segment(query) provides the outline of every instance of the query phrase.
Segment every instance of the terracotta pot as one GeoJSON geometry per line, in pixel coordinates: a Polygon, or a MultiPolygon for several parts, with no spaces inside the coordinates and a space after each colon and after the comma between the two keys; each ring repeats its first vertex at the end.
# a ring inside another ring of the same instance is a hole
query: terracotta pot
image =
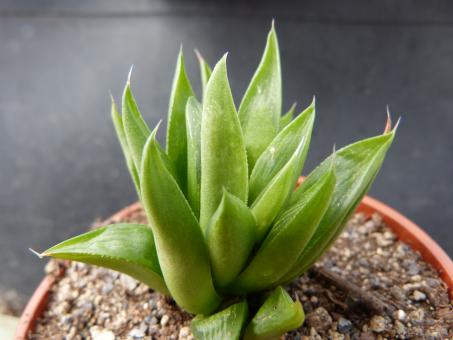
{"type": "MultiPolygon", "coordinates": [[[[411,221],[393,209],[375,199],[367,196],[363,200],[357,211],[362,212],[369,216],[376,212],[380,214],[385,222],[395,233],[401,240],[410,245],[412,249],[419,251],[423,259],[437,269],[442,279],[447,285],[449,290],[450,298],[453,299],[453,262],[434,240],[419,227],[411,221]]],[[[36,321],[45,309],[49,291],[56,279],[54,276],[46,276],[40,284],[29,301],[22,315],[16,332],[15,339],[18,340],[26,339],[30,330],[33,330],[36,321]]],[[[107,223],[113,223],[123,219],[141,209],[141,205],[137,202],[123,209],[104,222],[107,223]]]]}

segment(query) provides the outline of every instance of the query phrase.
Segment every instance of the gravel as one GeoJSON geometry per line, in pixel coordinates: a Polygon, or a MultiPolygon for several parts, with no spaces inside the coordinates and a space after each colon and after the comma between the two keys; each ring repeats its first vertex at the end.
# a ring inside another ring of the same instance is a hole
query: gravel
{"type": "MultiPolygon", "coordinates": [[[[419,254],[403,243],[383,224],[380,217],[376,215],[369,219],[358,213],[349,221],[346,229],[330,250],[317,264],[343,277],[365,290],[372,292],[396,307],[393,313],[379,315],[359,303],[351,303],[350,293],[307,273],[287,287],[290,294],[302,302],[307,320],[302,327],[287,334],[284,338],[301,340],[328,339],[338,340],[343,339],[449,339],[453,337],[453,310],[446,287],[432,267],[422,261],[419,254]]],[[[160,339],[189,340],[193,339],[190,329],[191,315],[179,309],[173,300],[150,290],[144,285],[127,276],[108,270],[78,263],[70,263],[64,275],[52,288],[47,309],[37,323],[35,332],[28,337],[32,339],[73,340],[92,339],[96,340],[129,339],[160,339]]],[[[144,223],[144,217],[141,212],[130,220],[144,223]]],[[[50,261],[48,271],[52,271],[51,267],[58,267],[55,261],[50,261]]]]}

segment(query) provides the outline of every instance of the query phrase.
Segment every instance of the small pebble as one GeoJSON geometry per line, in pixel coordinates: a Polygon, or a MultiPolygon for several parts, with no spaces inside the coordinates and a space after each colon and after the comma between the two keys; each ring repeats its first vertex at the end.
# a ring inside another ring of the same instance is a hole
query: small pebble
{"type": "Polygon", "coordinates": [[[418,309],[409,313],[408,316],[409,320],[414,324],[419,324],[423,323],[424,319],[424,313],[423,309],[418,309]]]}
{"type": "Polygon", "coordinates": [[[411,291],[418,289],[422,287],[420,283],[408,283],[404,285],[403,286],[404,291],[410,292],[411,291]]]}
{"type": "Polygon", "coordinates": [[[340,317],[339,321],[338,319],[337,329],[339,332],[345,334],[350,332],[352,328],[352,325],[351,321],[342,317],[340,317]]]}
{"type": "Polygon", "coordinates": [[[404,337],[406,334],[406,328],[404,324],[401,321],[397,320],[396,320],[394,325],[396,333],[401,337],[404,337]]]}
{"type": "Polygon", "coordinates": [[[110,282],[106,282],[102,287],[102,294],[104,295],[108,294],[112,291],[113,287],[113,284],[110,282]]]}
{"type": "Polygon", "coordinates": [[[311,327],[310,330],[310,337],[313,339],[322,339],[319,335],[315,328],[313,327],[311,327]]]}
{"type": "Polygon", "coordinates": [[[378,279],[380,278],[374,277],[370,277],[369,279],[369,283],[371,287],[371,288],[376,289],[380,288],[382,285],[380,280],[378,279]]]}
{"type": "Polygon", "coordinates": [[[391,295],[396,299],[399,301],[404,301],[406,298],[405,292],[399,287],[397,286],[393,286],[390,290],[391,295]]]}
{"type": "Polygon", "coordinates": [[[370,328],[373,332],[378,333],[380,333],[384,331],[386,327],[386,321],[384,317],[377,315],[378,316],[373,316],[373,317],[370,322],[370,328]]]}
{"type": "Polygon", "coordinates": [[[48,274],[57,274],[59,270],[59,266],[57,261],[53,260],[50,260],[45,266],[45,273],[48,274]]]}
{"type": "Polygon", "coordinates": [[[315,296],[313,296],[310,298],[310,302],[315,305],[317,305],[319,303],[319,299],[315,296]]]}
{"type": "Polygon", "coordinates": [[[407,274],[413,276],[411,275],[416,275],[420,272],[420,268],[419,267],[416,263],[412,262],[408,264],[407,263],[406,269],[407,267],[407,274]]]}
{"type": "Polygon", "coordinates": [[[426,294],[423,294],[425,293],[418,291],[420,290],[414,290],[413,294],[412,295],[412,300],[417,301],[417,302],[426,300],[426,294]]]}
{"type": "Polygon", "coordinates": [[[414,275],[409,279],[413,282],[418,282],[422,280],[422,277],[421,276],[417,274],[418,275],[414,275]]]}
{"type": "Polygon", "coordinates": [[[166,314],[162,316],[160,323],[161,326],[163,327],[167,325],[169,321],[169,316],[166,314]]]}
{"type": "Polygon", "coordinates": [[[345,338],[345,336],[344,335],[334,331],[330,330],[329,333],[329,339],[334,340],[344,340],[345,338]]]}
{"type": "Polygon", "coordinates": [[[399,309],[395,314],[395,319],[399,320],[400,321],[404,321],[406,318],[406,312],[403,310],[399,309]]]}
{"type": "Polygon", "coordinates": [[[128,275],[124,274],[121,274],[120,277],[120,282],[125,286],[128,291],[132,291],[137,287],[138,281],[137,281],[128,275]]]}
{"type": "Polygon", "coordinates": [[[178,338],[179,340],[183,340],[188,339],[191,334],[190,328],[188,327],[182,327],[179,332],[179,336],[178,338]]]}
{"type": "Polygon", "coordinates": [[[134,339],[140,339],[144,338],[146,334],[142,328],[134,328],[129,332],[129,336],[133,338],[134,339]]]}
{"type": "Polygon", "coordinates": [[[98,326],[94,326],[90,328],[90,334],[93,340],[115,340],[115,336],[113,332],[109,330],[104,329],[98,326]]]}
{"type": "Polygon", "coordinates": [[[152,316],[149,322],[150,325],[156,325],[158,323],[158,319],[154,316],[152,316]]]}
{"type": "Polygon", "coordinates": [[[307,315],[307,323],[310,327],[314,327],[316,329],[320,329],[329,327],[332,322],[332,319],[330,315],[327,310],[323,307],[318,307],[312,312],[307,315]]]}
{"type": "Polygon", "coordinates": [[[381,234],[376,234],[375,240],[376,238],[376,243],[381,247],[386,247],[391,245],[392,243],[393,245],[393,240],[389,239],[385,239],[381,234]]]}

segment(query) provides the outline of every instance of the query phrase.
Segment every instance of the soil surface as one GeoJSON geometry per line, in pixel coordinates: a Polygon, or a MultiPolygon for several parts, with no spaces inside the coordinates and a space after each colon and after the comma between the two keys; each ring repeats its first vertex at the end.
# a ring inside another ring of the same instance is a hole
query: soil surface
{"type": "MultiPolygon", "coordinates": [[[[292,296],[302,301],[306,315],[306,320],[301,328],[286,335],[285,339],[453,339],[453,307],[448,297],[446,285],[441,281],[433,268],[421,260],[420,255],[398,240],[391,230],[384,225],[378,214],[369,219],[357,213],[349,222],[347,227],[331,249],[314,268],[287,287],[292,296]]],[[[127,276],[108,270],[78,263],[71,263],[63,276],[52,289],[47,310],[37,324],[35,332],[29,335],[29,339],[89,339],[102,340],[125,339],[193,339],[189,326],[191,316],[178,308],[172,299],[164,297],[127,276]]],[[[51,260],[46,268],[47,272],[54,272],[61,263],[51,260]]],[[[129,219],[143,224],[145,218],[141,211],[129,219]]]]}

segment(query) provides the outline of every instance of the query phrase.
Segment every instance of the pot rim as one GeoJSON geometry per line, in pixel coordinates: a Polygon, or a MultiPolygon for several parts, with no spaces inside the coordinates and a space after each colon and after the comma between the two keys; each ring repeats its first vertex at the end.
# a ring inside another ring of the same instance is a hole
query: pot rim
{"type": "MultiPolygon", "coordinates": [[[[376,212],[382,216],[384,221],[401,240],[411,246],[412,249],[419,251],[424,261],[432,265],[438,272],[442,280],[447,284],[450,298],[453,300],[453,262],[446,253],[429,235],[413,222],[403,215],[380,201],[366,195],[355,212],[361,212],[369,216],[376,212]]],[[[52,286],[58,278],[58,274],[56,275],[46,275],[33,294],[26,306],[21,316],[15,335],[15,340],[25,340],[30,330],[34,328],[36,321],[45,309],[48,295],[52,286]]],[[[127,216],[141,209],[141,202],[136,202],[120,210],[105,221],[105,225],[117,222],[127,216]]],[[[63,275],[64,270],[62,268],[59,275],[63,275]]]]}

